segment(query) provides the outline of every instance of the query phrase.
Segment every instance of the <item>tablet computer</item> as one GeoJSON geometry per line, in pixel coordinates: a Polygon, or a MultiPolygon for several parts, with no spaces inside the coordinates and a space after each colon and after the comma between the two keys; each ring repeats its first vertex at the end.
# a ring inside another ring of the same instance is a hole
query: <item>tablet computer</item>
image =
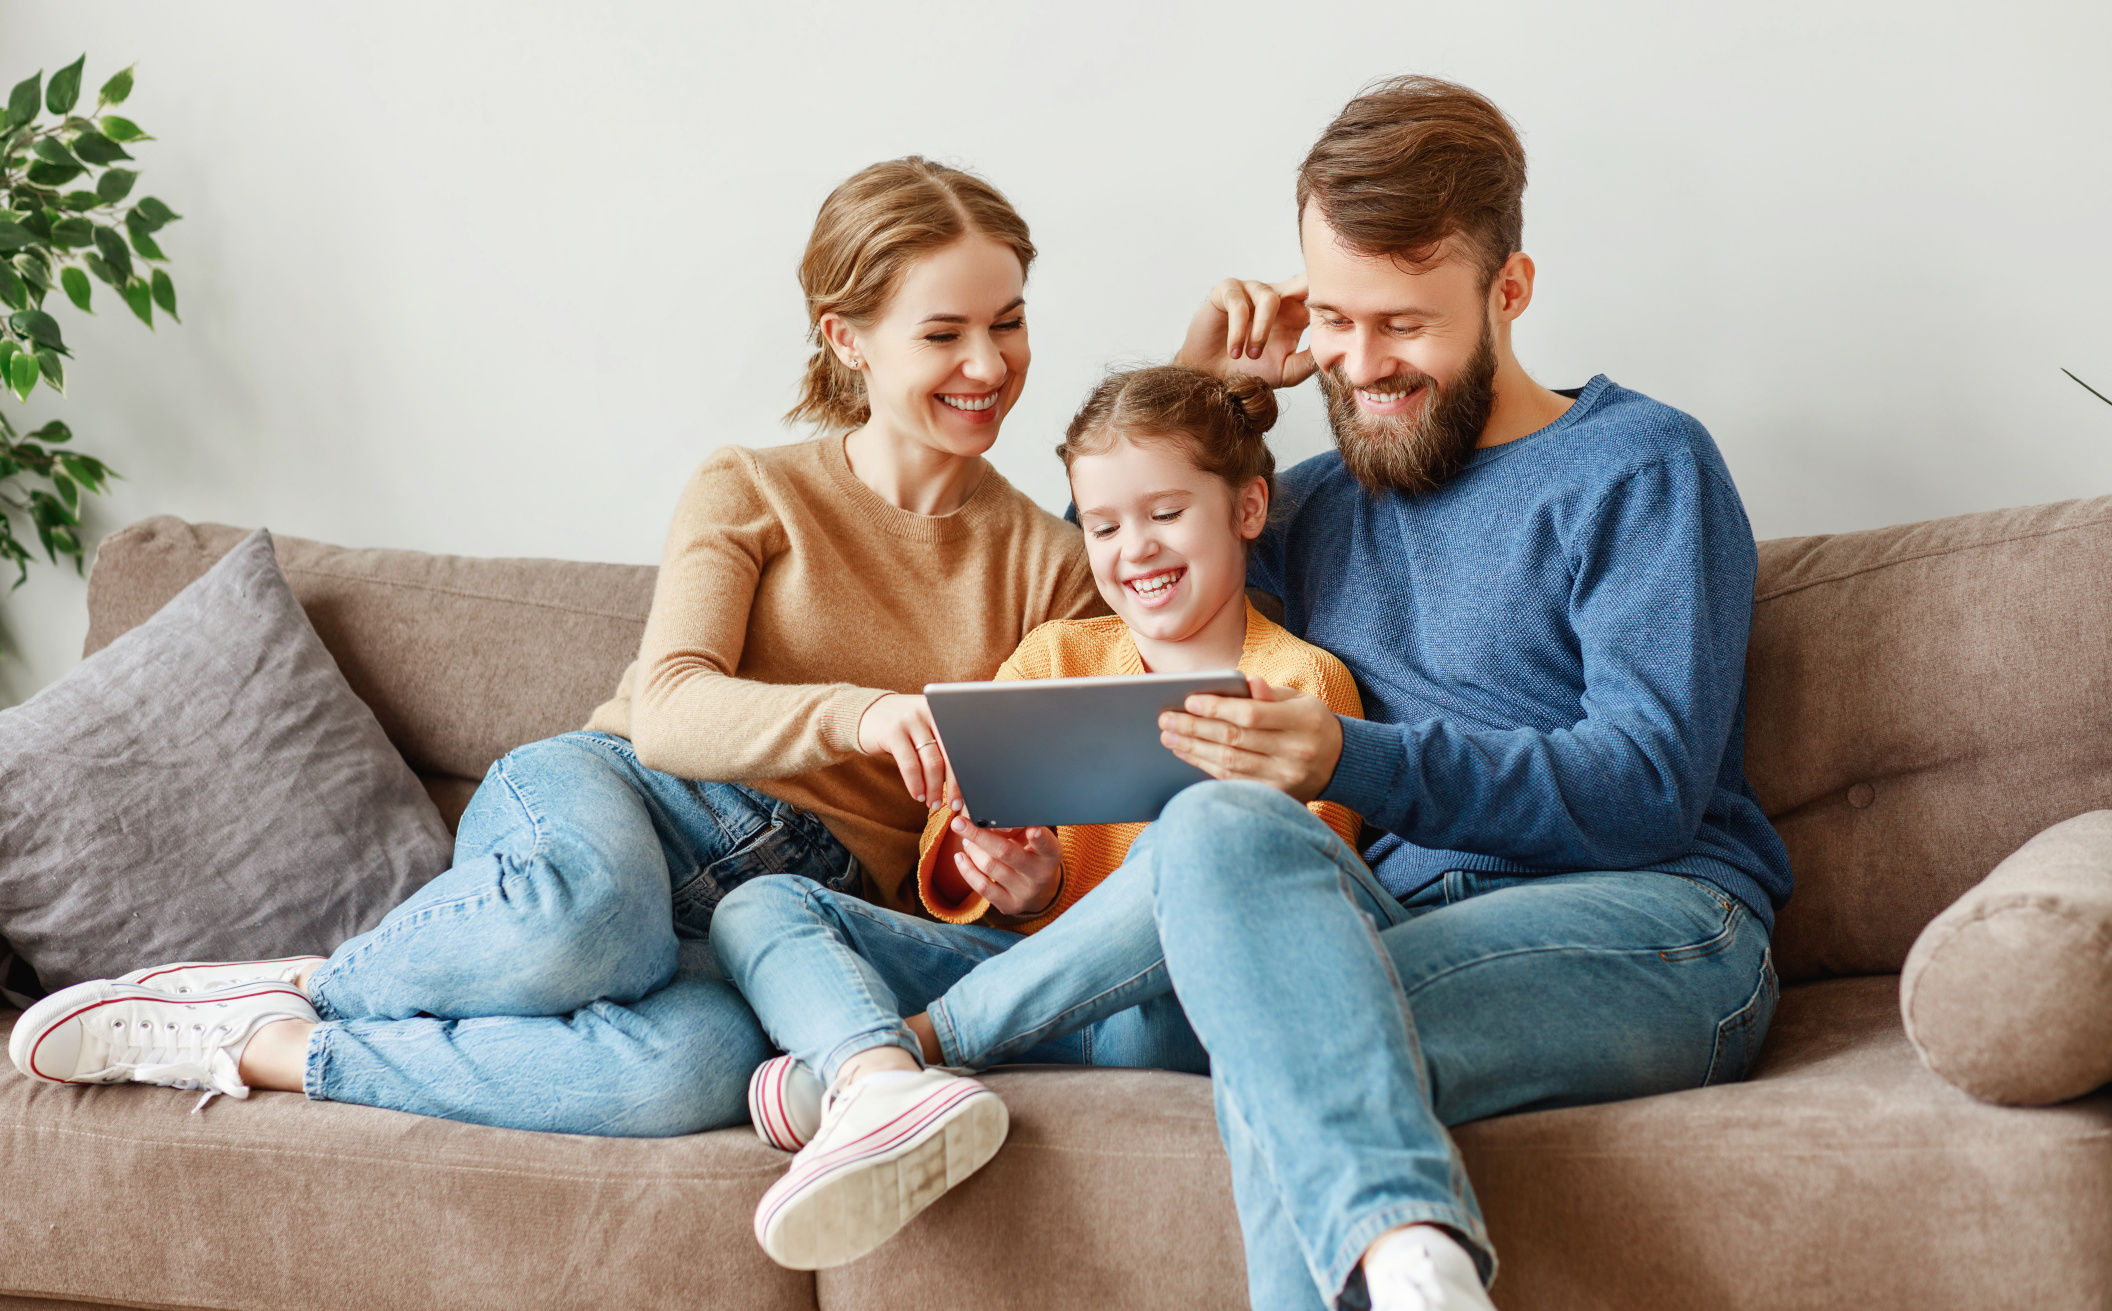
{"type": "Polygon", "coordinates": [[[1210,776],[1179,759],[1159,741],[1158,715],[1181,707],[1193,693],[1248,696],[1246,680],[1235,668],[1208,672],[930,684],[923,690],[967,812],[977,825],[1002,828],[1151,821],[1178,791],[1210,776]]]}

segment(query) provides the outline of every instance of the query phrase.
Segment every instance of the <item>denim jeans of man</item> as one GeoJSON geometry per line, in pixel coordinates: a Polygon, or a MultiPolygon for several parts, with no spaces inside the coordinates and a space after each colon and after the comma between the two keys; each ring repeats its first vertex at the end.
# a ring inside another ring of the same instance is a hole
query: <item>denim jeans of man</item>
{"type": "MultiPolygon", "coordinates": [[[[993,927],[932,922],[882,908],[803,879],[765,876],[748,882],[728,896],[713,919],[710,940],[726,975],[753,1005],[768,1035],[831,1084],[848,1058],[875,1047],[898,1046],[916,1055],[921,1048],[903,1018],[927,1010],[961,978],[1062,927],[1073,910],[1033,936],[993,927]]],[[[1207,1062],[1172,993],[1162,987],[1140,1006],[1082,1003],[1098,1011],[1088,1023],[1052,1020],[1002,998],[1000,989],[985,990],[995,1003],[983,1011],[965,1007],[946,1022],[945,1063],[980,1067],[1007,1062],[1166,1068],[1200,1073],[1207,1062]]],[[[1139,942],[1066,938],[1069,956],[1056,966],[1078,977],[1098,977],[1138,950],[1139,942]]],[[[1131,928],[1153,934],[1148,897],[1138,900],[1131,928]]]]}
{"type": "Polygon", "coordinates": [[[1402,904],[1386,893],[1355,853],[1297,802],[1257,783],[1207,783],[1181,792],[1133,849],[1127,863],[1046,930],[965,975],[929,1008],[948,1062],[978,1063],[1175,990],[1206,1052],[1245,1243],[1254,1308],[1335,1307],[1365,1247],[1392,1226],[1427,1221],[1452,1228],[1492,1278],[1495,1260],[1468,1177],[1444,1127],[1509,1113],[1638,1097],[1742,1078],[1759,1050],[1778,995],[1765,926],[1744,906],[1705,882],[1646,870],[1517,877],[1454,871],[1402,904]]]}
{"type": "Polygon", "coordinates": [[[309,992],[322,1019],[307,1049],[307,1095],[504,1127],[614,1136],[678,1135],[745,1121],[747,1078],[773,1052],[748,1006],[722,976],[705,939],[713,910],[728,891],[760,873],[789,872],[839,888],[857,886],[860,867],[815,816],[738,784],[695,782],[643,767],[627,741],[607,734],[572,733],[519,748],[494,764],[459,824],[454,863],[366,933],[345,943],[310,977],[309,992]]]}

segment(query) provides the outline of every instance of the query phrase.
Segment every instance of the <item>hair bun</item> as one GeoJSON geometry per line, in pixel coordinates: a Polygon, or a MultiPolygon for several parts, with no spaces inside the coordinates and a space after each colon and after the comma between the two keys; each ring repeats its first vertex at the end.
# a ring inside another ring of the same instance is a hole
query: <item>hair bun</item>
{"type": "Polygon", "coordinates": [[[1272,428],[1279,414],[1273,387],[1257,376],[1247,373],[1237,373],[1223,382],[1227,404],[1255,434],[1264,434],[1272,428]]]}

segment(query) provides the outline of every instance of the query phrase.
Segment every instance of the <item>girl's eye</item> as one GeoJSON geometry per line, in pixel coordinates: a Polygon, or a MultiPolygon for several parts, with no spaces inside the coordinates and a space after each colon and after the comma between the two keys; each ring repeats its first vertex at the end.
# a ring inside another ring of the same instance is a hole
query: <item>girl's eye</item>
{"type": "Polygon", "coordinates": [[[1112,535],[1115,530],[1113,526],[1101,525],[1089,530],[1092,536],[1098,539],[1104,539],[1112,535]]]}
{"type": "Polygon", "coordinates": [[[1154,520],[1160,522],[1171,522],[1177,519],[1183,511],[1177,510],[1156,512],[1153,516],[1154,520]]]}

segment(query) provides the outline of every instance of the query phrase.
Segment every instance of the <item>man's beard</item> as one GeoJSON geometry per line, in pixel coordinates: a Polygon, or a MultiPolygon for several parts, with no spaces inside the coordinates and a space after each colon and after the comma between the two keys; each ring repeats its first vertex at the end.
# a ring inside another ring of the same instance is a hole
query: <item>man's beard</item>
{"type": "Polygon", "coordinates": [[[1360,411],[1351,383],[1337,364],[1320,374],[1330,425],[1346,468],[1366,488],[1376,494],[1391,490],[1415,495],[1437,491],[1459,473],[1477,445],[1492,408],[1496,366],[1493,331],[1486,323],[1478,349],[1453,382],[1440,386],[1434,378],[1406,366],[1379,382],[1406,389],[1424,387],[1430,390],[1411,416],[1369,416],[1360,411]]]}

